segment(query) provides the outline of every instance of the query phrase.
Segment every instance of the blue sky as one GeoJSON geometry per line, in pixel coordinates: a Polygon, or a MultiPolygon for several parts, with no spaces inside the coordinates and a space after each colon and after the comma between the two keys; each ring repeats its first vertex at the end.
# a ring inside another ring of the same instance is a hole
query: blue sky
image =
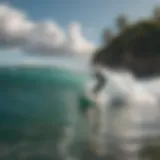
{"type": "Polygon", "coordinates": [[[51,19],[57,22],[61,27],[65,27],[69,23],[75,21],[77,21],[81,23],[83,27],[83,31],[85,35],[88,39],[92,40],[97,43],[100,41],[100,35],[104,27],[109,27],[113,28],[114,26],[114,20],[116,16],[120,13],[123,13],[128,15],[131,20],[134,20],[140,17],[146,16],[150,14],[152,10],[152,8],[158,4],[160,4],[160,0],[0,0],[3,2],[7,2],[13,6],[22,10],[26,12],[29,17],[30,18],[36,20],[47,19],[51,19]]]}

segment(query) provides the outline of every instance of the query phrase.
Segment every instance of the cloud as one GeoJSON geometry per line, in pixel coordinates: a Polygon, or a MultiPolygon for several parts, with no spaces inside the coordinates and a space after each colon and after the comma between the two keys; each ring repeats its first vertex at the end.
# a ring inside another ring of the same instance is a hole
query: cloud
{"type": "Polygon", "coordinates": [[[48,21],[36,22],[32,21],[28,18],[26,14],[21,11],[10,6],[4,4],[0,4],[0,49],[21,49],[19,50],[26,52],[24,53],[48,55],[49,54],[80,54],[80,55],[93,53],[93,52],[95,48],[94,44],[90,42],[83,36],[81,28],[81,25],[77,23],[73,23],[69,25],[65,32],[63,30],[59,25],[52,21],[48,21]]]}

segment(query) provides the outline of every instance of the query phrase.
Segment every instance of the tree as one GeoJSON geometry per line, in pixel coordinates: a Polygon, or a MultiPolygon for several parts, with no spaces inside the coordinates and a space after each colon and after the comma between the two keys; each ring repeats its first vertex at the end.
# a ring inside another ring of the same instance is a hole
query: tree
{"type": "Polygon", "coordinates": [[[116,21],[116,25],[117,27],[120,31],[124,29],[128,26],[128,20],[126,16],[125,15],[121,15],[117,17],[116,21]]]}
{"type": "Polygon", "coordinates": [[[153,13],[153,19],[156,20],[160,21],[160,6],[158,6],[154,8],[153,13]]]}
{"type": "Polygon", "coordinates": [[[119,68],[117,69],[124,68],[129,70],[133,73],[139,78],[155,76],[160,74],[160,21],[148,20],[146,21],[142,21],[135,24],[129,27],[122,31],[116,36],[112,39],[111,43],[107,46],[106,44],[103,48],[97,50],[93,57],[93,61],[92,59],[93,64],[101,64],[114,69],[115,68],[119,68]]]}
{"type": "Polygon", "coordinates": [[[103,39],[105,44],[106,44],[110,43],[113,38],[113,34],[111,30],[112,29],[107,28],[109,29],[104,30],[103,39]]]}

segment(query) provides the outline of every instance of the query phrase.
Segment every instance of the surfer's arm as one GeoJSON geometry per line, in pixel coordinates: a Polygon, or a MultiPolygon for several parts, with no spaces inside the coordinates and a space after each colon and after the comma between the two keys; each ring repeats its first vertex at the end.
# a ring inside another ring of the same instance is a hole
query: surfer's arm
{"type": "Polygon", "coordinates": [[[102,73],[97,71],[97,72],[94,73],[94,77],[96,78],[97,82],[97,83],[93,89],[92,91],[95,95],[96,94],[102,90],[106,84],[107,81],[105,77],[102,73]]]}

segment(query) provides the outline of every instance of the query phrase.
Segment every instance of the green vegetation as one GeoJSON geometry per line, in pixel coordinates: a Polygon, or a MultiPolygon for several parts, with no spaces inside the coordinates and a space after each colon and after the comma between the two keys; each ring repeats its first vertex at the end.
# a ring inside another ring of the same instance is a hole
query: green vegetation
{"type": "Polygon", "coordinates": [[[160,158],[160,146],[149,146],[145,148],[141,153],[141,155],[142,159],[147,160],[145,159],[155,160],[159,160],[160,158]]]}
{"type": "Polygon", "coordinates": [[[104,41],[105,39],[104,46],[103,46],[97,50],[93,57],[92,62],[94,64],[100,64],[113,68],[123,68],[127,69],[131,71],[138,77],[145,77],[159,75],[160,73],[160,8],[156,7],[154,10],[153,15],[149,18],[145,20],[140,20],[131,24],[124,15],[119,16],[116,21],[117,27],[119,31],[117,35],[113,35],[111,32],[109,33],[110,29],[107,29],[104,35],[104,41]]]}

